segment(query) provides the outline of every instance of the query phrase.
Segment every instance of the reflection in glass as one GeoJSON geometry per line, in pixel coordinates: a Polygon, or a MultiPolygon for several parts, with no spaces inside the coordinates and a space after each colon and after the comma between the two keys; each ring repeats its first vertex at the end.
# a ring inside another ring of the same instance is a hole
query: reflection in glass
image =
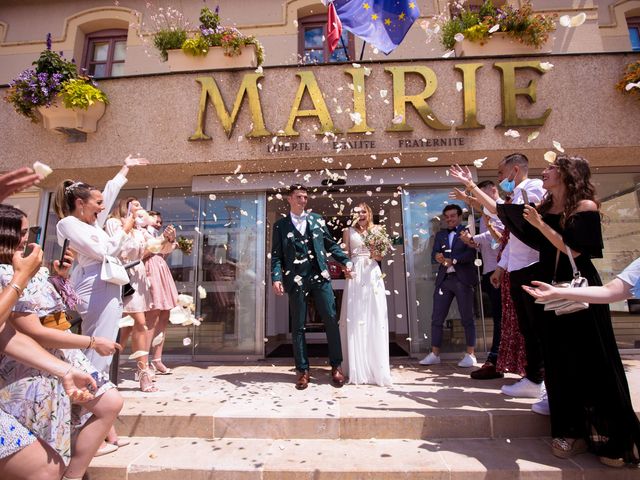
{"type": "Polygon", "coordinates": [[[89,74],[97,78],[102,78],[106,76],[106,64],[92,64],[90,68],[89,74]]]}
{"type": "Polygon", "coordinates": [[[202,250],[198,282],[207,292],[206,298],[200,300],[200,312],[203,322],[199,330],[198,353],[254,353],[256,349],[256,306],[258,258],[258,199],[256,195],[219,196],[214,199],[207,199],[203,205],[201,218],[202,250]]]}
{"type": "Polygon", "coordinates": [[[120,41],[116,41],[114,47],[113,61],[124,61],[126,57],[126,42],[127,41],[124,40],[120,41]]]}
{"type": "Polygon", "coordinates": [[[338,45],[332,54],[331,53],[330,62],[343,62],[348,61],[348,57],[346,51],[348,51],[349,46],[348,41],[348,34],[344,30],[342,36],[342,41],[338,43],[338,45]]]}
{"type": "MultiPolygon", "coordinates": [[[[431,255],[435,234],[442,228],[441,221],[442,210],[447,203],[451,203],[448,197],[449,189],[410,189],[407,195],[403,196],[404,226],[407,272],[408,270],[407,285],[410,321],[409,332],[412,339],[411,353],[426,352],[430,350],[431,322],[435,281],[439,264],[431,262],[431,255]]],[[[464,331],[460,323],[460,315],[455,300],[451,305],[445,324],[442,351],[463,351],[465,347],[464,331]]],[[[485,347],[482,337],[483,332],[482,323],[477,319],[477,347],[479,351],[485,347]]],[[[491,339],[492,331],[487,331],[486,335],[491,339]]]]}
{"type": "Polygon", "coordinates": [[[323,26],[318,26],[305,29],[304,36],[304,43],[305,49],[314,48],[318,48],[322,50],[324,41],[323,34],[323,26]]]}
{"type": "Polygon", "coordinates": [[[125,74],[124,71],[125,63],[114,63],[113,65],[112,63],[111,76],[114,77],[122,76],[125,74]]]}
{"type": "Polygon", "coordinates": [[[95,42],[94,45],[93,61],[103,62],[108,60],[108,56],[109,46],[109,42],[95,42]]]}

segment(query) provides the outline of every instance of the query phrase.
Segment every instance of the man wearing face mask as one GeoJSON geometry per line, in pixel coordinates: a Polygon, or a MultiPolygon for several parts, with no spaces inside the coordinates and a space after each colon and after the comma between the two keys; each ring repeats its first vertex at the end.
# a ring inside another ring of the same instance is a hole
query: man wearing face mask
{"type": "MultiPolygon", "coordinates": [[[[502,393],[516,397],[541,398],[541,403],[546,406],[546,392],[544,388],[544,368],[540,338],[536,330],[536,320],[540,313],[536,304],[523,293],[522,285],[529,285],[536,275],[539,258],[539,253],[514,236],[510,236],[497,267],[491,277],[491,282],[495,287],[499,287],[504,270],[508,271],[511,279],[511,295],[517,314],[519,328],[524,339],[527,364],[525,369],[526,375],[514,385],[506,385],[502,387],[502,393]]],[[[507,156],[499,163],[498,174],[499,186],[508,196],[508,201],[516,204],[531,203],[539,203],[546,192],[542,186],[542,180],[528,178],[528,159],[524,154],[514,153],[507,156]]],[[[477,187],[468,168],[454,167],[450,168],[450,175],[465,184],[467,190],[477,198],[485,208],[485,212],[495,218],[497,214],[496,201],[477,187]]]]}

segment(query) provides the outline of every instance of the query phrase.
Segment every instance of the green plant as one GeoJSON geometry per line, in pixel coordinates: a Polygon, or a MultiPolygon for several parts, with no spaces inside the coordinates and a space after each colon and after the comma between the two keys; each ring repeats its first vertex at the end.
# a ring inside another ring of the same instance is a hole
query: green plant
{"type": "Polygon", "coordinates": [[[87,109],[97,101],[108,103],[106,95],[92,84],[90,79],[86,77],[79,77],[70,79],[62,84],[61,95],[65,108],[74,108],[87,109]]]}
{"type": "Polygon", "coordinates": [[[93,82],[89,77],[79,76],[75,64],[64,59],[61,54],[51,50],[51,35],[47,34],[47,47],[33,64],[36,68],[23,70],[10,84],[5,100],[13,105],[15,110],[35,123],[39,122],[39,117],[36,112],[38,107],[50,105],[59,94],[68,108],[86,108],[95,101],[102,101],[107,103],[107,97],[93,82]]]}
{"type": "Polygon", "coordinates": [[[617,90],[625,94],[636,95],[640,101],[640,60],[627,65],[624,75],[616,85],[617,90]]]}
{"type": "Polygon", "coordinates": [[[525,1],[519,9],[509,5],[505,5],[499,8],[495,8],[491,0],[486,0],[477,13],[461,8],[457,14],[444,21],[441,27],[441,43],[447,49],[452,49],[457,41],[463,37],[469,41],[485,43],[493,32],[502,32],[522,43],[539,48],[547,41],[551,32],[555,30],[555,19],[557,15],[550,15],[534,14],[530,1],[525,1]]]}
{"type": "Polygon", "coordinates": [[[168,57],[167,50],[176,49],[180,49],[187,38],[188,25],[181,13],[177,10],[170,7],[164,8],[161,7],[156,14],[150,16],[154,31],[153,36],[153,45],[159,50],[162,60],[166,61],[168,57]]]}
{"type": "Polygon", "coordinates": [[[203,56],[207,55],[210,46],[208,40],[202,35],[198,34],[195,38],[188,39],[184,41],[181,47],[183,51],[187,54],[194,56],[203,56]]]}

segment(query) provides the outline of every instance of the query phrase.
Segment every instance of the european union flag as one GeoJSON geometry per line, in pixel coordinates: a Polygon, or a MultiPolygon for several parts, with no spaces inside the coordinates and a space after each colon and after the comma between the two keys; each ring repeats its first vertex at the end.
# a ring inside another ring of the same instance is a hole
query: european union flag
{"type": "Polygon", "coordinates": [[[334,5],[344,28],[373,45],[386,54],[392,52],[402,41],[415,20],[419,17],[419,9],[415,1],[405,0],[335,0],[334,5]]]}

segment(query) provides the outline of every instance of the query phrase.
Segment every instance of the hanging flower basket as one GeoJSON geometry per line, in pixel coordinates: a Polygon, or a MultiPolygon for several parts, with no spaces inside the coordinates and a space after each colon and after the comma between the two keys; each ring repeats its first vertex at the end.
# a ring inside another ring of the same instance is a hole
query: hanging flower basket
{"type": "Polygon", "coordinates": [[[241,52],[239,55],[229,56],[224,54],[223,47],[209,47],[208,54],[196,56],[187,54],[181,49],[173,49],[167,51],[168,57],[167,63],[171,72],[175,72],[201,70],[219,70],[239,68],[256,68],[258,65],[256,45],[247,45],[240,47],[241,52]]]}
{"type": "Polygon", "coordinates": [[[495,32],[483,42],[473,41],[465,39],[455,44],[454,47],[456,57],[495,56],[534,54],[544,54],[551,53],[552,49],[552,44],[549,40],[539,47],[522,43],[505,33],[501,32],[495,32]]]}
{"type": "Polygon", "coordinates": [[[43,120],[43,124],[46,129],[53,130],[62,133],[69,130],[75,130],[86,133],[94,133],[97,129],[97,122],[101,119],[105,112],[105,103],[101,101],[96,101],[86,109],[78,108],[66,108],[61,100],[58,96],[49,107],[41,106],[36,108],[43,120]]]}

